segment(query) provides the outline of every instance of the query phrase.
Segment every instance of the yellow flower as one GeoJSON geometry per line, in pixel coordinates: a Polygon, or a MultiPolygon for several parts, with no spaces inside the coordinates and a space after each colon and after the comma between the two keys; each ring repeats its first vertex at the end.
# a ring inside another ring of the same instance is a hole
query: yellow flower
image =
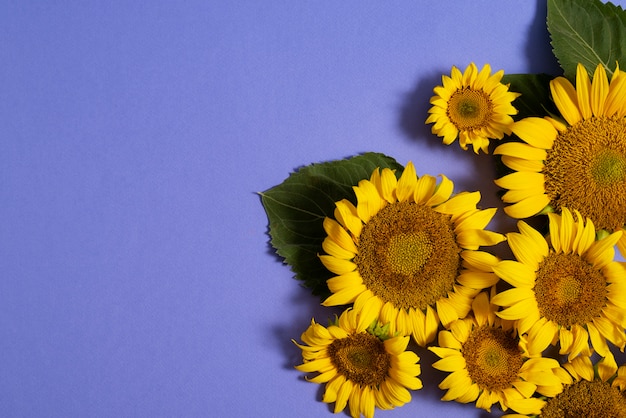
{"type": "Polygon", "coordinates": [[[516,327],[532,352],[541,351],[551,344],[560,343],[560,354],[569,354],[569,359],[581,355],[590,355],[593,349],[601,356],[613,361],[613,355],[609,349],[607,341],[623,350],[626,344],[626,314],[626,269],[614,259],[614,247],[622,232],[618,231],[600,240],[596,240],[596,231],[592,222],[588,219],[584,222],[579,212],[575,212],[576,221],[567,208],[562,208],[562,214],[549,213],[549,240],[544,239],[541,234],[522,221],[518,222],[520,232],[507,234],[509,246],[518,261],[504,260],[494,267],[495,273],[514,287],[494,296],[493,303],[507,308],[497,314],[502,318],[516,321],[516,327]]]}
{"type": "MultiPolygon", "coordinates": [[[[624,391],[624,375],[626,375],[626,366],[622,366],[618,369],[616,364],[605,364],[605,360],[600,361],[596,364],[597,372],[589,357],[580,356],[563,366],[572,375],[568,377],[569,381],[562,392],[547,400],[538,417],[545,418],[580,417],[596,418],[615,417],[626,417],[626,397],[624,391]]],[[[529,415],[504,415],[508,418],[526,417],[529,415]]]]}
{"type": "Polygon", "coordinates": [[[488,152],[489,138],[501,139],[505,134],[511,134],[510,128],[513,122],[511,115],[516,115],[517,111],[511,103],[521,94],[508,91],[508,86],[501,83],[504,72],[501,70],[492,75],[490,65],[486,65],[479,71],[473,62],[462,72],[456,67],[452,67],[451,76],[442,76],[442,85],[434,88],[435,95],[429,100],[432,105],[426,123],[434,123],[431,132],[443,138],[443,143],[449,145],[458,138],[461,148],[465,150],[471,144],[475,153],[482,149],[484,153],[488,152]]]}
{"type": "Polygon", "coordinates": [[[336,323],[327,328],[312,321],[310,327],[300,336],[304,344],[294,343],[302,350],[303,364],[295,368],[306,373],[320,373],[309,380],[316,383],[326,384],[323,403],[335,403],[334,412],[340,412],[348,405],[352,418],[363,416],[370,418],[374,416],[375,407],[382,409],[390,409],[403,405],[411,400],[411,395],[408,389],[417,390],[422,388],[422,381],[417,377],[421,372],[418,356],[411,351],[406,351],[410,336],[391,336],[387,327],[376,322],[368,324],[356,311],[349,309],[342,313],[336,323]]]}
{"type": "MultiPolygon", "coordinates": [[[[515,171],[495,181],[499,186],[508,190],[502,197],[503,202],[512,204],[504,209],[506,213],[515,218],[526,218],[545,211],[560,211],[562,207],[577,210],[586,218],[590,218],[598,228],[612,232],[622,229],[626,223],[626,74],[617,68],[609,82],[604,66],[598,65],[591,82],[585,68],[579,63],[576,78],[576,88],[564,77],[556,77],[550,84],[553,99],[563,119],[531,117],[520,120],[513,125],[512,132],[524,141],[502,144],[495,149],[494,154],[501,154],[503,163],[515,171]]],[[[620,250],[626,256],[626,237],[620,243],[620,250]]]]}
{"type": "Polygon", "coordinates": [[[441,400],[447,401],[454,400],[463,403],[476,402],[477,407],[490,411],[492,405],[498,402],[504,411],[510,408],[521,413],[538,413],[544,404],[543,400],[531,396],[536,392],[545,396],[554,396],[562,391],[562,380],[554,371],[560,368],[557,359],[542,358],[540,352],[525,353],[510,324],[496,317],[494,306],[490,304],[487,293],[483,292],[476,297],[473,306],[474,316],[452,322],[449,331],[439,331],[439,347],[428,347],[442,359],[433,364],[434,368],[451,373],[439,384],[439,388],[448,390],[441,400]]]}
{"type": "Polygon", "coordinates": [[[357,207],[347,200],[336,202],[335,219],[325,218],[324,227],[328,235],[322,244],[326,255],[320,255],[321,262],[337,276],[326,281],[332,294],[322,303],[327,306],[354,304],[354,309],[366,317],[370,322],[379,317],[382,322],[390,324],[390,332],[405,335],[412,334],[418,344],[424,346],[435,339],[440,322],[445,325],[468,314],[474,296],[481,290],[499,281],[490,268],[499,261],[495,256],[477,249],[481,246],[495,244],[504,240],[504,235],[484,230],[497,209],[478,210],[476,206],[480,199],[480,192],[455,194],[452,198],[453,183],[444,176],[438,185],[436,178],[427,175],[417,178],[413,164],[409,162],[399,180],[390,169],[375,170],[369,180],[362,180],[354,189],[358,202],[357,207]]]}

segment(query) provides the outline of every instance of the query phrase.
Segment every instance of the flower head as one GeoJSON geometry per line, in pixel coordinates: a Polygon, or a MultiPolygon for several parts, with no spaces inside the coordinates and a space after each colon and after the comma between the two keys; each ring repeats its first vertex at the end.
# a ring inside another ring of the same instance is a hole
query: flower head
{"type": "Polygon", "coordinates": [[[607,341],[623,350],[626,344],[626,315],[626,269],[614,260],[614,245],[623,233],[619,231],[596,241],[596,231],[592,222],[588,219],[584,222],[580,213],[575,212],[576,221],[569,210],[563,207],[561,215],[549,213],[549,240],[545,239],[540,233],[522,221],[518,223],[520,232],[507,234],[508,242],[517,261],[504,260],[494,267],[496,274],[514,287],[497,294],[492,302],[506,308],[497,314],[503,318],[516,321],[518,331],[526,341],[530,351],[541,351],[551,344],[560,343],[560,354],[568,354],[571,360],[579,355],[590,355],[594,349],[600,356],[612,359],[613,355],[609,349],[607,341]]]}
{"type": "Polygon", "coordinates": [[[434,368],[451,373],[440,383],[439,388],[448,390],[442,399],[446,401],[453,400],[463,403],[476,402],[477,407],[490,411],[492,404],[499,403],[504,411],[510,408],[522,413],[538,413],[545,401],[531,396],[536,392],[546,396],[553,396],[562,390],[562,380],[554,371],[560,367],[556,359],[542,358],[540,352],[529,352],[522,348],[510,323],[502,320],[495,315],[496,309],[488,300],[487,293],[483,292],[476,297],[473,304],[473,316],[455,321],[451,324],[450,329],[439,333],[439,345],[428,348],[442,359],[433,364],[434,368]]]}
{"type": "Polygon", "coordinates": [[[598,418],[613,417],[626,417],[626,399],[625,386],[626,366],[622,366],[618,369],[616,364],[606,364],[605,360],[601,360],[594,365],[588,356],[580,356],[570,362],[565,364],[560,375],[567,379],[566,385],[562,392],[553,397],[547,399],[539,414],[525,415],[504,415],[508,418],[515,418],[531,416],[545,418],[580,417],[598,418]]]}
{"type": "Polygon", "coordinates": [[[506,134],[510,134],[510,128],[513,122],[511,115],[518,114],[512,103],[520,94],[508,91],[508,86],[500,83],[504,74],[502,70],[491,75],[491,67],[487,64],[479,71],[473,62],[462,73],[457,67],[453,67],[450,76],[442,76],[442,85],[434,88],[435,95],[429,100],[432,105],[426,123],[433,123],[432,132],[443,138],[443,143],[449,145],[458,138],[461,148],[465,150],[470,144],[476,154],[480,150],[487,153],[490,138],[500,139],[506,134]]]}
{"type": "Polygon", "coordinates": [[[503,235],[484,230],[497,209],[480,210],[475,207],[480,198],[479,192],[458,194],[452,197],[453,183],[444,176],[439,184],[434,177],[427,175],[417,178],[413,164],[409,162],[399,180],[390,169],[375,170],[369,180],[362,180],[354,189],[358,202],[357,207],[345,199],[336,203],[335,219],[325,218],[324,227],[328,235],[322,244],[326,254],[320,256],[322,263],[337,276],[326,281],[332,294],[323,303],[327,306],[354,304],[354,310],[362,314],[370,322],[379,316],[382,322],[390,324],[390,331],[413,336],[419,345],[425,345],[435,338],[440,322],[445,325],[466,315],[470,311],[472,298],[483,288],[491,286],[499,280],[490,269],[498,261],[495,256],[478,250],[479,246],[495,244],[505,239],[503,235]]]}
{"type": "Polygon", "coordinates": [[[335,324],[325,327],[312,321],[310,327],[300,336],[304,344],[295,343],[302,351],[303,363],[295,368],[303,372],[320,374],[308,380],[317,383],[326,384],[323,402],[335,404],[334,413],[341,411],[348,405],[352,417],[357,418],[363,415],[369,418],[373,417],[375,408],[388,409],[403,405],[411,400],[411,395],[408,389],[415,390],[422,388],[422,383],[418,377],[421,372],[418,356],[411,351],[405,351],[409,341],[409,336],[391,336],[387,328],[376,321],[367,324],[356,311],[349,309],[342,313],[335,324]]]}
{"type": "MultiPolygon", "coordinates": [[[[626,223],[626,74],[617,68],[610,82],[603,66],[598,64],[591,83],[586,69],[579,63],[576,79],[576,87],[564,77],[558,77],[550,82],[552,96],[562,118],[526,118],[513,124],[512,132],[524,141],[502,144],[495,149],[494,154],[501,154],[503,163],[515,171],[495,181],[500,186],[508,191],[502,196],[503,202],[512,204],[504,209],[506,213],[515,218],[526,218],[548,210],[560,211],[564,207],[578,211],[586,218],[590,218],[598,228],[612,232],[623,228],[626,223]]],[[[626,238],[619,246],[626,255],[626,238]]]]}

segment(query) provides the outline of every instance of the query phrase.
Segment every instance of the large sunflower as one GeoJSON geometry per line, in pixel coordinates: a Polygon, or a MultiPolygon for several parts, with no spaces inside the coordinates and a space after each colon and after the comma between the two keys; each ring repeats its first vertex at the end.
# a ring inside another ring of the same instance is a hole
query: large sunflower
{"type": "Polygon", "coordinates": [[[409,162],[398,180],[390,169],[375,170],[369,180],[362,180],[354,189],[358,202],[356,207],[347,200],[336,202],[335,219],[325,218],[324,227],[328,235],[322,244],[325,254],[319,257],[328,270],[338,275],[326,281],[332,294],[322,303],[327,306],[354,304],[354,309],[371,321],[380,316],[380,321],[390,324],[390,331],[413,336],[418,344],[423,346],[434,340],[440,322],[445,325],[468,314],[474,296],[483,288],[488,287],[499,281],[490,268],[498,262],[495,256],[477,249],[481,246],[492,245],[504,240],[504,235],[484,230],[497,209],[476,209],[481,193],[459,193],[452,197],[453,183],[444,176],[438,185],[435,177],[426,175],[417,178],[413,164],[409,162]]]}
{"type": "Polygon", "coordinates": [[[449,331],[440,331],[438,340],[439,346],[428,347],[442,359],[433,364],[434,368],[451,373],[439,384],[439,388],[448,390],[441,400],[447,401],[454,400],[463,403],[476,402],[477,407],[490,411],[493,404],[498,403],[504,411],[510,408],[521,413],[538,413],[545,401],[532,396],[536,393],[546,396],[554,396],[561,392],[563,382],[555,372],[559,367],[558,360],[541,357],[541,352],[530,352],[522,347],[512,328],[512,324],[497,317],[495,307],[490,304],[486,292],[482,292],[476,298],[473,304],[473,316],[455,321],[451,324],[449,331]]]}
{"type": "Polygon", "coordinates": [[[506,415],[502,418],[524,418],[529,417],[554,418],[577,417],[597,418],[618,417],[626,417],[626,365],[618,368],[616,364],[606,364],[606,360],[601,360],[594,366],[590,358],[586,356],[579,356],[563,366],[570,373],[565,373],[568,382],[561,393],[547,399],[539,414],[524,415],[516,414],[506,415]]]}
{"type": "Polygon", "coordinates": [[[462,72],[456,67],[452,67],[450,76],[442,76],[442,85],[434,88],[435,95],[430,99],[431,107],[426,123],[433,123],[432,132],[443,138],[443,143],[449,145],[458,138],[461,148],[465,150],[471,144],[475,153],[482,150],[487,153],[490,138],[501,139],[505,134],[511,134],[510,128],[513,123],[512,115],[518,114],[512,103],[520,94],[508,91],[508,86],[501,83],[504,72],[501,70],[492,75],[490,65],[486,65],[479,71],[473,62],[462,72]]]}
{"type": "Polygon", "coordinates": [[[411,351],[406,351],[410,336],[393,336],[388,332],[388,328],[375,321],[371,324],[364,321],[362,316],[353,310],[349,309],[342,313],[336,322],[327,328],[312,321],[310,327],[300,336],[304,344],[294,343],[302,350],[303,364],[295,367],[302,372],[320,374],[308,380],[317,383],[326,384],[322,402],[335,403],[334,412],[342,411],[348,405],[352,418],[363,416],[370,418],[374,416],[375,407],[382,409],[390,409],[403,405],[411,400],[411,395],[408,389],[417,390],[422,388],[422,381],[417,377],[421,372],[418,356],[411,351]]]}
{"type": "MultiPolygon", "coordinates": [[[[585,68],[579,63],[576,78],[576,88],[565,77],[556,77],[550,84],[553,99],[562,118],[526,118],[513,124],[512,132],[524,141],[502,144],[495,149],[494,154],[501,154],[503,163],[515,171],[497,180],[498,186],[509,190],[501,197],[505,203],[511,203],[504,211],[513,218],[526,218],[551,209],[558,212],[564,207],[578,211],[586,218],[590,218],[598,228],[612,232],[623,228],[626,223],[626,75],[617,68],[609,82],[604,66],[598,65],[591,82],[585,68]]],[[[626,256],[626,240],[621,240],[620,248],[626,256]]]]}
{"type": "Polygon", "coordinates": [[[518,331],[526,340],[531,351],[541,351],[551,344],[560,343],[560,354],[569,354],[570,360],[579,355],[590,355],[593,350],[603,357],[614,359],[607,342],[611,343],[623,350],[626,344],[626,315],[626,269],[614,260],[614,245],[623,233],[618,231],[600,240],[596,240],[596,231],[592,222],[588,219],[585,223],[577,211],[575,221],[568,208],[562,208],[562,214],[549,213],[549,240],[545,239],[540,233],[522,221],[518,222],[520,232],[507,234],[508,243],[517,261],[505,260],[494,267],[495,273],[514,287],[494,296],[493,303],[507,308],[497,313],[500,317],[510,320],[515,320],[518,331]]]}

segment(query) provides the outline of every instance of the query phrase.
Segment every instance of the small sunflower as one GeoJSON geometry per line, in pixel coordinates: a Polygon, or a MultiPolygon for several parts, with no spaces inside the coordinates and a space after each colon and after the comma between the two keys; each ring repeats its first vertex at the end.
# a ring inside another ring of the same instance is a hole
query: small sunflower
{"type": "Polygon", "coordinates": [[[442,400],[446,401],[455,400],[462,403],[476,402],[477,407],[490,411],[493,404],[498,403],[505,412],[509,408],[522,413],[537,413],[544,406],[544,401],[531,395],[537,392],[545,396],[554,396],[562,391],[562,381],[554,370],[560,368],[557,359],[542,358],[540,352],[525,353],[510,323],[497,317],[495,307],[490,303],[486,292],[482,292],[475,299],[473,305],[473,316],[458,320],[452,323],[449,331],[439,331],[438,346],[428,348],[442,359],[434,363],[433,368],[450,373],[439,385],[439,389],[448,389],[442,400]]]}
{"type": "Polygon", "coordinates": [[[319,374],[309,380],[315,383],[326,384],[323,403],[335,403],[334,412],[338,413],[348,405],[352,417],[357,418],[362,415],[369,418],[374,416],[375,407],[382,409],[392,409],[403,405],[411,400],[410,390],[422,389],[422,381],[417,377],[421,372],[419,358],[413,351],[406,351],[410,336],[393,336],[388,332],[388,328],[375,321],[368,325],[356,311],[349,309],[342,313],[335,324],[325,327],[312,321],[310,327],[300,336],[304,344],[294,343],[302,350],[303,364],[295,367],[301,372],[319,374]]]}
{"type": "Polygon", "coordinates": [[[523,418],[530,417],[553,418],[578,417],[596,418],[617,417],[626,417],[626,378],[626,366],[622,366],[618,369],[616,364],[605,364],[605,359],[598,362],[595,366],[588,356],[580,356],[563,366],[569,373],[567,377],[569,381],[562,392],[547,400],[539,414],[525,415],[513,414],[504,416],[503,418],[523,418]]]}
{"type": "Polygon", "coordinates": [[[445,325],[468,314],[474,296],[482,289],[489,287],[499,281],[490,268],[499,261],[495,256],[477,249],[481,246],[493,245],[505,239],[503,235],[484,230],[497,209],[480,210],[475,207],[480,199],[480,192],[455,194],[452,198],[453,183],[444,176],[438,185],[435,177],[427,175],[417,178],[413,164],[409,162],[398,180],[390,169],[375,170],[369,180],[363,180],[353,188],[358,201],[357,207],[345,199],[336,203],[335,219],[325,218],[324,225],[327,236],[323,242],[324,255],[320,255],[321,262],[337,276],[326,281],[332,294],[322,303],[327,306],[354,304],[354,309],[366,317],[370,322],[379,317],[382,322],[390,324],[390,332],[405,335],[412,334],[418,344],[424,346],[435,339],[440,322],[445,325]]]}
{"type": "MultiPolygon", "coordinates": [[[[494,154],[501,154],[503,163],[515,171],[497,180],[496,184],[508,190],[502,197],[503,202],[512,204],[504,209],[507,214],[515,218],[526,218],[545,211],[560,211],[562,207],[577,210],[586,218],[590,218],[598,228],[612,232],[622,229],[626,223],[626,73],[616,69],[610,83],[603,65],[598,65],[591,82],[585,69],[580,63],[577,68],[576,87],[563,77],[556,77],[550,84],[552,96],[562,118],[525,118],[515,123],[511,131],[525,142],[504,143],[495,149],[494,154]]],[[[620,249],[626,256],[626,237],[620,244],[620,249]]]]}
{"type": "Polygon", "coordinates": [[[497,313],[502,318],[516,321],[516,328],[532,351],[541,351],[549,345],[559,342],[561,354],[569,354],[570,360],[579,355],[590,355],[593,348],[600,356],[612,359],[613,355],[609,349],[607,341],[623,350],[626,344],[626,315],[626,269],[614,260],[614,247],[622,232],[618,231],[600,240],[596,240],[596,231],[592,222],[588,219],[584,223],[581,214],[576,212],[576,221],[567,208],[562,208],[562,214],[549,213],[549,240],[544,239],[541,234],[522,221],[517,222],[520,232],[507,234],[509,246],[518,261],[504,260],[494,267],[495,273],[514,288],[498,293],[493,299],[493,303],[507,308],[497,313]]]}
{"type": "Polygon", "coordinates": [[[444,144],[449,145],[458,138],[461,148],[465,150],[471,144],[475,153],[481,150],[487,154],[490,137],[500,139],[506,134],[510,134],[513,121],[511,116],[519,113],[511,103],[521,94],[508,91],[508,86],[501,83],[504,72],[500,70],[491,76],[491,67],[487,64],[479,71],[473,62],[462,72],[456,67],[452,67],[451,76],[442,76],[442,86],[435,87],[433,91],[436,95],[429,100],[432,105],[426,124],[435,123],[432,127],[432,133],[442,137],[444,144]]]}

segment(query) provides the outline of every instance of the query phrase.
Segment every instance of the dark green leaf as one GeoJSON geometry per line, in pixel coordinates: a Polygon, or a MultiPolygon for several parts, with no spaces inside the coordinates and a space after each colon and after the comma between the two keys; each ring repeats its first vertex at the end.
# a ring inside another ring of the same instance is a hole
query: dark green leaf
{"type": "Polygon", "coordinates": [[[269,220],[269,233],[272,245],[276,251],[292,269],[298,279],[303,281],[305,286],[311,289],[313,294],[324,297],[330,294],[325,281],[334,275],[326,269],[317,257],[322,252],[322,243],[326,235],[323,226],[324,217],[333,217],[335,202],[345,198],[356,204],[356,199],[352,189],[361,179],[368,179],[376,167],[395,169],[398,177],[404,168],[392,158],[379,153],[367,153],[362,155],[347,159],[306,166],[293,173],[281,184],[261,193],[261,199],[269,220]]]}
{"type": "Polygon", "coordinates": [[[605,4],[598,0],[548,0],[547,7],[547,23],[551,38],[554,53],[568,79],[575,81],[576,67],[579,62],[583,64],[589,73],[593,74],[598,64],[602,64],[611,76],[618,61],[621,68],[626,68],[626,15],[624,10],[620,7],[610,3],[605,4]]]}
{"type": "Polygon", "coordinates": [[[551,99],[549,84],[553,77],[547,74],[505,74],[502,81],[505,84],[510,84],[509,90],[513,92],[522,93],[512,104],[520,111],[515,117],[516,121],[526,117],[536,116],[541,117],[552,114],[556,114],[557,110],[551,99]]]}

